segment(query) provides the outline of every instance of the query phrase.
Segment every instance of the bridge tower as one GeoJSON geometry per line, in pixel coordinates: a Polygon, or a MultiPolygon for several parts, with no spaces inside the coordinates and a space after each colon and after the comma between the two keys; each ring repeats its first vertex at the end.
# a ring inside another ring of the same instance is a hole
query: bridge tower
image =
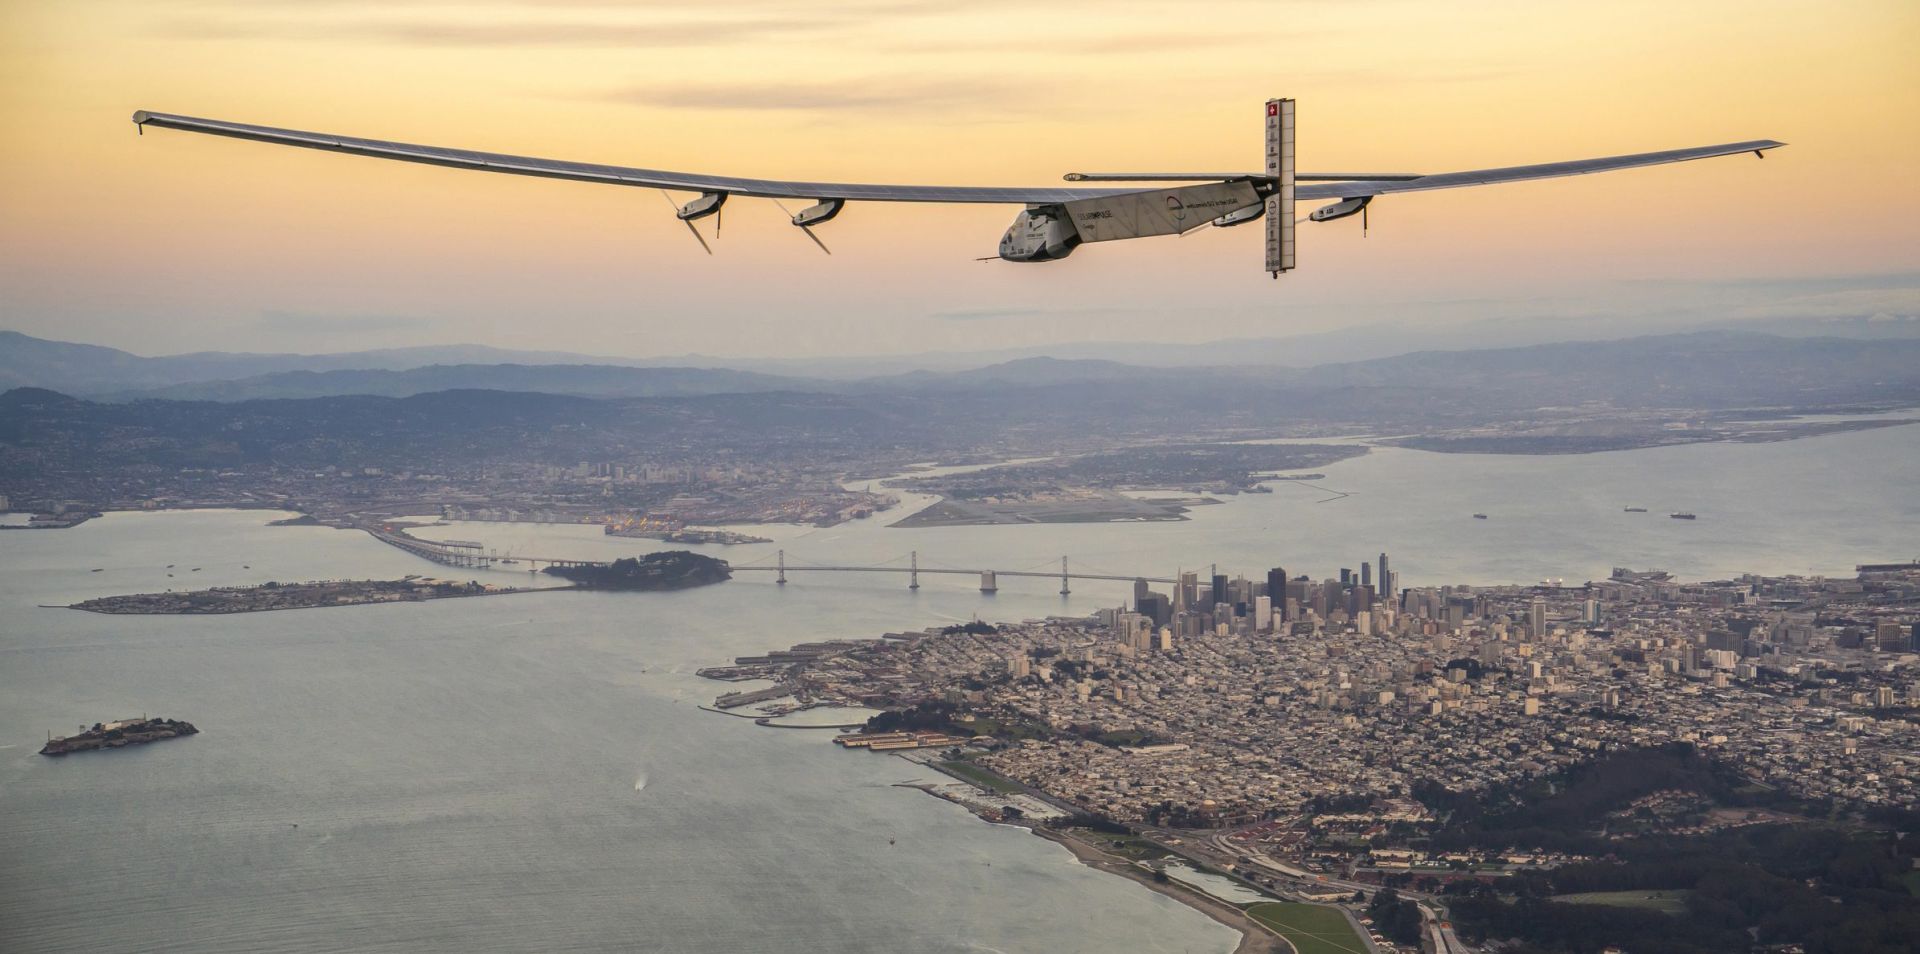
{"type": "Polygon", "coordinates": [[[777,553],[777,558],[778,572],[776,582],[779,586],[787,583],[785,568],[784,553],[784,549],[780,549],[777,553]]]}
{"type": "Polygon", "coordinates": [[[995,571],[991,570],[985,570],[981,572],[980,592],[984,594],[992,594],[997,593],[997,576],[995,571]]]}
{"type": "Polygon", "coordinates": [[[1061,584],[1060,595],[1065,596],[1070,595],[1068,563],[1068,558],[1064,555],[1061,559],[1061,584]]]}
{"type": "Polygon", "coordinates": [[[917,550],[911,553],[909,590],[917,590],[920,586],[918,579],[917,556],[917,550]]]}

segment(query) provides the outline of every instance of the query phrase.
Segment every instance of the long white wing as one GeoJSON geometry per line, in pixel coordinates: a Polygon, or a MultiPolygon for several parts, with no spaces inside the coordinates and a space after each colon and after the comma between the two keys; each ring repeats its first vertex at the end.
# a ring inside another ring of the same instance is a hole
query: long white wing
{"type": "Polygon", "coordinates": [[[1031,188],[963,187],[807,182],[729,177],[545,159],[365,139],[142,111],[134,113],[133,122],[138,124],[382,158],[493,172],[695,192],[722,192],[740,196],[946,203],[1047,204],[1139,192],[1138,188],[1031,188]]]}
{"type": "MultiPolygon", "coordinates": [[[[697,192],[715,192],[758,197],[950,203],[1051,204],[1139,193],[1139,188],[969,187],[806,182],[719,176],[546,159],[374,140],[189,117],[141,110],[132,115],[136,125],[160,127],[381,158],[492,172],[697,192]]],[[[1473,186],[1576,175],[1766,150],[1786,145],[1771,139],[1575,161],[1438,174],[1298,185],[1298,199],[1344,198],[1473,186]]],[[[1237,180],[1271,183],[1266,177],[1232,176],[1237,180]]],[[[1330,175],[1299,175],[1301,180],[1327,179],[1330,175]]],[[[1086,174],[1084,179],[1105,179],[1106,175],[1086,174]]]]}
{"type": "Polygon", "coordinates": [[[1578,175],[1762,151],[1787,145],[1771,139],[1583,160],[1426,175],[1396,180],[1366,180],[1297,186],[1297,199],[1349,198],[1407,192],[1457,188],[1578,175]]]}

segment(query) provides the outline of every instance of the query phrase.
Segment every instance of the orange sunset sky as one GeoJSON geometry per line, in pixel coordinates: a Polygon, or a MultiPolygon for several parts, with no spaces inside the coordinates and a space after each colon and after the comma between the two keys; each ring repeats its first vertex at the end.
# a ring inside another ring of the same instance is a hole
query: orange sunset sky
{"type": "Polygon", "coordinates": [[[1098,340],[1196,341],[1485,318],[1606,322],[1623,315],[1699,318],[1920,313],[1920,8],[1913,0],[1408,3],[1385,0],[1179,3],[740,0],[736,2],[29,2],[0,0],[0,328],[157,354],[200,349],[314,351],[460,342],[638,356],[886,353],[1098,340]],[[1263,271],[1258,227],[1086,247],[1053,265],[982,264],[1017,208],[854,205],[820,232],[835,253],[824,257],[766,199],[731,202],[713,258],[703,255],[655,191],[447,170],[132,127],[135,108],[526,155],[764,177],[951,184],[1049,184],[1073,169],[1258,169],[1263,99],[1299,98],[1301,169],[1436,172],[1766,138],[1792,144],[1760,161],[1745,156],[1589,177],[1381,199],[1364,239],[1357,219],[1301,226],[1300,269],[1275,283],[1263,271]]]}

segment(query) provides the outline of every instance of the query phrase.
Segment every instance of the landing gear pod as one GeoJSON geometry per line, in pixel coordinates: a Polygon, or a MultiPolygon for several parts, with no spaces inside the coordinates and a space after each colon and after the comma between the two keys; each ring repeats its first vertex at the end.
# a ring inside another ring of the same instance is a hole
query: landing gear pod
{"type": "Polygon", "coordinates": [[[1372,200],[1374,196],[1361,196],[1344,200],[1315,210],[1309,216],[1310,220],[1317,222],[1325,222],[1350,216],[1363,212],[1372,200]]]}
{"type": "Polygon", "coordinates": [[[999,245],[999,258],[1011,262],[1042,262],[1066,258],[1083,240],[1061,206],[1037,206],[1022,212],[1004,234],[999,245]]]}

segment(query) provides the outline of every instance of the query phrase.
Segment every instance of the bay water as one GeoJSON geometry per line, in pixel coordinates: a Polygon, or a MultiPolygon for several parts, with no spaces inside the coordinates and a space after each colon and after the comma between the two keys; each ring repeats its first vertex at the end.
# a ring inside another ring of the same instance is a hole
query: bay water
{"type": "MultiPolygon", "coordinates": [[[[832,747],[830,730],[768,728],[696,708],[732,686],[697,678],[696,669],[808,640],[875,635],[970,619],[1022,619],[1120,604],[1130,587],[1114,582],[1007,578],[985,596],[973,576],[926,574],[911,592],[903,575],[793,571],[788,586],[746,569],[725,585],[666,594],[545,593],[213,617],[102,616],[53,607],[95,596],[280,580],[454,576],[507,584],[552,585],[519,566],[459,571],[426,563],[354,531],[265,525],[280,512],[113,513],[70,530],[0,530],[0,951],[1230,951],[1237,935],[1176,902],[1078,864],[1064,849],[896,784],[928,777],[905,759],[832,747]],[[202,735],[132,749],[51,759],[35,754],[48,733],[141,713],[194,721],[202,735]]],[[[1406,585],[1584,580],[1617,565],[1666,568],[1689,580],[1749,571],[1851,574],[1854,563],[1912,559],[1920,549],[1920,425],[1769,444],[1709,444],[1568,457],[1446,455],[1388,448],[1322,469],[1326,479],[1194,509],[1187,522],[896,529],[886,526],[928,499],[911,494],[900,509],[840,527],[755,527],[772,545],[691,547],[745,565],[771,562],[904,565],[915,550],[923,567],[1047,571],[1065,554],[1076,571],[1167,576],[1181,568],[1258,575],[1276,564],[1320,578],[1388,550],[1406,585]]],[[[601,559],[671,547],[579,526],[465,523],[416,531],[524,555],[601,559]]]]}

